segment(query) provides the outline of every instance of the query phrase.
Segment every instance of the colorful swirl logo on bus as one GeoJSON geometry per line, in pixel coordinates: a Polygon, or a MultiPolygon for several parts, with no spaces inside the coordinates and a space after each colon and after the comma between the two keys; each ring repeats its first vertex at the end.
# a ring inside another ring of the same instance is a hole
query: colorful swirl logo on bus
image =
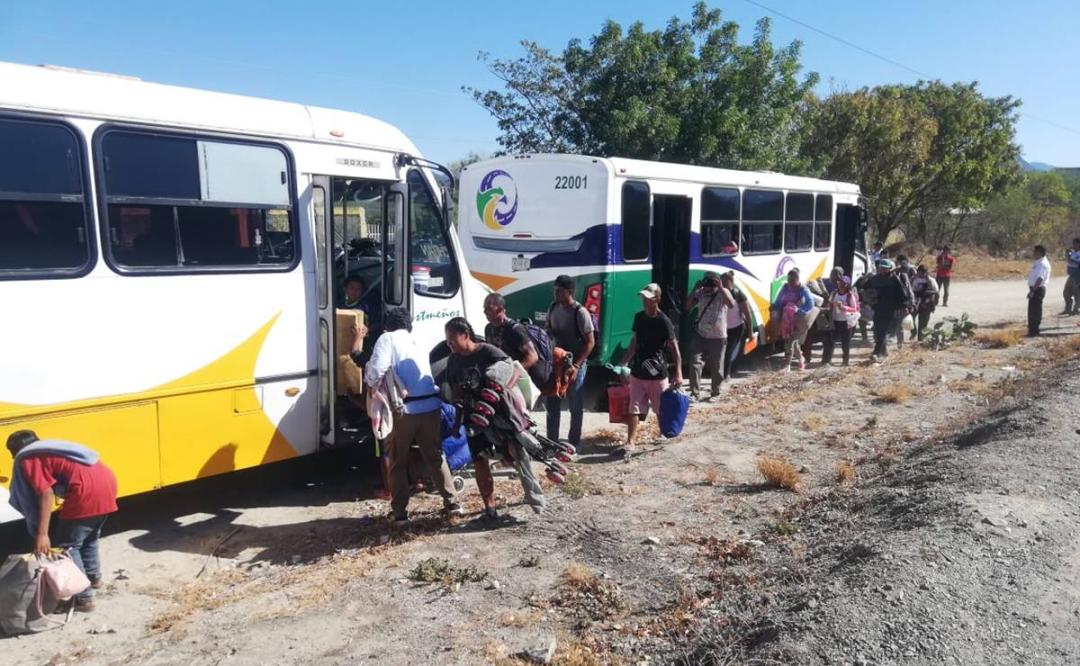
{"type": "Polygon", "coordinates": [[[786,273],[790,270],[797,267],[794,261],[790,256],[784,256],[778,265],[773,279],[779,279],[786,276],[786,273]]]}
{"type": "Polygon", "coordinates": [[[478,213],[486,226],[491,229],[497,231],[510,224],[516,215],[518,204],[518,196],[515,182],[508,172],[496,169],[486,174],[481,181],[478,190],[476,200],[478,213]]]}

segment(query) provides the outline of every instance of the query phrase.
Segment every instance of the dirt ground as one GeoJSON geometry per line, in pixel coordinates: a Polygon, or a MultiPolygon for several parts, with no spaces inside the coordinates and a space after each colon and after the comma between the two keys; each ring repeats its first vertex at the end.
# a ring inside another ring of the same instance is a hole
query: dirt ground
{"type": "MultiPolygon", "coordinates": [[[[1080,484],[1074,461],[1078,343],[1077,317],[1058,317],[1060,284],[1051,284],[1042,340],[1021,340],[1011,334],[1024,314],[1022,283],[955,284],[951,307],[938,316],[966,313],[997,330],[938,352],[910,345],[879,367],[863,363],[869,348],[860,344],[853,368],[815,367],[804,373],[771,373],[765,358],[727,387],[719,403],[695,405],[684,435],[670,441],[655,437],[624,456],[621,427],[610,428],[603,415],[589,415],[587,439],[568,485],[549,489],[550,510],[537,518],[521,505],[518,482],[502,476],[497,488],[510,518],[492,527],[478,520],[479,503],[470,481],[464,497],[469,516],[449,523],[438,514],[438,497],[419,495],[410,507],[417,519],[405,530],[388,525],[386,503],[372,498],[372,487],[344,458],[332,456],[194,483],[125,501],[106,531],[102,554],[107,582],[94,613],[76,616],[63,630],[0,641],[6,664],[465,664],[545,661],[564,664],[741,663],[1066,663],[1080,660],[1076,629],[1080,603],[1076,498],[1080,484]],[[768,485],[757,467],[770,457],[790,491],[768,485]]],[[[18,528],[0,531],[0,551],[17,551],[27,545],[18,528]]]]}

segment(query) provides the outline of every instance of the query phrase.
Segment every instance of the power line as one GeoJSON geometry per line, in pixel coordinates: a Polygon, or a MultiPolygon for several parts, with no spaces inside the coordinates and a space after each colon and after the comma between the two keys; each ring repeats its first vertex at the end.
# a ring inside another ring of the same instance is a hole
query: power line
{"type": "MultiPolygon", "coordinates": [[[[747,3],[774,15],[801,26],[886,63],[927,79],[940,79],[940,78],[911,67],[893,59],[854,43],[848,40],[779,11],[754,0],[743,0],[747,3]]],[[[1080,130],[1062,124],[1021,110],[1017,115],[1052,126],[1061,130],[1080,135],[1080,130]]]]}

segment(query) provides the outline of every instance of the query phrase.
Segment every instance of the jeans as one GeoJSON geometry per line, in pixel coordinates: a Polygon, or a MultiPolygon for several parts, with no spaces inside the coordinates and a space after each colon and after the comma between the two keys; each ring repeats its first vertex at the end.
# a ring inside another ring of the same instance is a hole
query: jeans
{"type": "Polygon", "coordinates": [[[874,356],[883,357],[888,355],[887,346],[887,341],[894,323],[895,316],[892,311],[881,313],[875,312],[873,320],[873,332],[875,343],[873,354],[874,356]]]}
{"type": "Polygon", "coordinates": [[[932,310],[925,308],[920,308],[916,315],[916,325],[915,336],[917,340],[922,341],[929,329],[929,322],[932,314],[932,310]]]}
{"type": "Polygon", "coordinates": [[[942,305],[947,307],[949,298],[949,289],[951,281],[951,277],[938,277],[937,280],[942,298],[942,305]]]}
{"type": "Polygon", "coordinates": [[[1080,312],[1080,277],[1069,275],[1065,284],[1063,292],[1063,296],[1065,301],[1064,313],[1075,313],[1080,312]]]}
{"type": "Polygon", "coordinates": [[[732,366],[734,362],[741,354],[745,344],[744,333],[744,324],[736,327],[727,329],[727,338],[729,342],[725,355],[723,366],[723,376],[726,379],[731,377],[732,366]]]}
{"type": "Polygon", "coordinates": [[[695,331],[693,335],[691,346],[690,379],[691,392],[695,397],[701,389],[702,370],[709,374],[711,382],[711,395],[715,397],[719,394],[720,386],[725,376],[722,372],[722,362],[726,356],[727,338],[705,338],[695,331]]]}
{"type": "Polygon", "coordinates": [[[845,364],[849,363],[850,351],[850,344],[852,333],[852,328],[846,320],[833,320],[833,331],[826,338],[826,345],[823,355],[823,363],[830,363],[832,359],[836,342],[839,341],[841,345],[843,362],[845,364]]]}
{"type": "MultiPolygon", "coordinates": [[[[570,427],[567,440],[577,448],[580,444],[582,429],[584,405],[583,389],[587,372],[587,365],[582,365],[573,384],[568,387],[567,398],[569,402],[570,418],[570,427]]],[[[557,397],[548,397],[545,401],[545,407],[547,414],[547,438],[558,441],[561,417],[561,399],[557,397]]]]}
{"type": "MultiPolygon", "coordinates": [[[[73,520],[58,520],[55,547],[67,550],[73,560],[92,582],[101,578],[101,570],[99,552],[99,540],[102,528],[108,515],[97,516],[73,520]]],[[[93,589],[89,588],[77,595],[76,600],[87,601],[93,598],[93,589]]]]}
{"type": "Polygon", "coordinates": [[[1046,293],[1046,287],[1042,286],[1030,291],[1028,303],[1028,331],[1029,335],[1039,335],[1041,326],[1043,303],[1046,293]]]}

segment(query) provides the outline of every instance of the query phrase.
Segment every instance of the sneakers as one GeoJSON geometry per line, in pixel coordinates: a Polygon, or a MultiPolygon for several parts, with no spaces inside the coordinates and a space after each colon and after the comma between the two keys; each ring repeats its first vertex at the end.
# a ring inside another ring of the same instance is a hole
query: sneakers
{"type": "Polygon", "coordinates": [[[458,502],[444,502],[444,511],[450,516],[460,517],[464,515],[464,511],[458,502]]]}
{"type": "Polygon", "coordinates": [[[481,515],[481,519],[486,522],[494,522],[499,520],[499,515],[497,511],[494,507],[488,507],[490,508],[485,508],[483,514],[481,515]]]}

